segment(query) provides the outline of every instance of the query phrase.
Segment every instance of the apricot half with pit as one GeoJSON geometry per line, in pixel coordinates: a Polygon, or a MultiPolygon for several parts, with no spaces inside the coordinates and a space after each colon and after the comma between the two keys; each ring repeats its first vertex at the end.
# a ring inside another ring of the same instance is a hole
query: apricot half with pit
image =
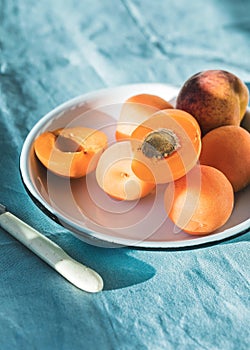
{"type": "Polygon", "coordinates": [[[64,128],[51,131],[47,131],[38,136],[34,143],[35,154],[43,165],[52,172],[63,177],[78,178],[85,176],[88,173],[95,170],[98,161],[102,153],[107,146],[107,135],[101,131],[89,128],[78,126],[80,127],[64,128]]]}
{"type": "Polygon", "coordinates": [[[185,175],[197,163],[201,149],[201,144],[200,129],[196,120],[188,113],[184,111],[175,109],[166,109],[155,113],[148,119],[141,124],[133,131],[130,142],[132,146],[133,154],[132,169],[136,176],[144,181],[153,182],[158,184],[171,182],[185,175]]]}

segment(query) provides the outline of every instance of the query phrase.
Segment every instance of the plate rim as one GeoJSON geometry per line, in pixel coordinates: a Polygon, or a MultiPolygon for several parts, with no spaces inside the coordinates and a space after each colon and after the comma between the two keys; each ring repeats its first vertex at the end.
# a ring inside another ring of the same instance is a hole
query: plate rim
{"type": "Polygon", "coordinates": [[[160,83],[139,83],[137,84],[126,84],[118,86],[99,89],[82,94],[68,100],[60,104],[48,112],[35,123],[27,135],[23,143],[19,159],[19,168],[22,181],[26,191],[38,208],[44,212],[51,219],[67,229],[79,239],[94,245],[110,247],[118,247],[122,246],[135,247],[148,249],[187,248],[191,248],[219,242],[246,233],[250,227],[250,218],[230,228],[220,232],[202,236],[195,236],[191,239],[175,241],[156,241],[145,240],[141,241],[112,236],[92,230],[84,226],[80,226],[64,217],[43,199],[29,178],[29,160],[28,155],[33,143],[34,137],[38,135],[42,128],[54,116],[59,114],[66,109],[100,95],[101,94],[109,93],[118,89],[123,90],[150,87],[150,89],[163,87],[178,91],[179,87],[170,84],[160,83]]]}

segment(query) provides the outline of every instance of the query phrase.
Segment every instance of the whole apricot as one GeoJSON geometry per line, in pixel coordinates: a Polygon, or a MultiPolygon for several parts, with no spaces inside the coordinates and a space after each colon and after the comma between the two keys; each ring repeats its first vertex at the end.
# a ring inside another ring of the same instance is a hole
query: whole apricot
{"type": "Polygon", "coordinates": [[[181,178],[171,183],[167,188],[165,192],[164,202],[166,211],[175,225],[184,231],[193,235],[201,235],[210,234],[225,224],[231,215],[234,204],[234,195],[232,185],[224,174],[220,171],[212,167],[203,165],[197,165],[187,174],[181,178]]]}
{"type": "Polygon", "coordinates": [[[239,191],[250,184],[250,135],[248,131],[239,126],[222,126],[207,133],[202,139],[202,148],[200,156],[200,163],[206,165],[212,166],[223,172],[227,177],[231,183],[235,192],[239,191]]]}
{"type": "Polygon", "coordinates": [[[184,110],[193,115],[197,120],[200,126],[203,135],[215,128],[225,125],[239,125],[246,111],[249,98],[249,92],[247,87],[241,79],[232,73],[222,70],[206,70],[198,73],[190,77],[183,85],[177,97],[176,108],[184,110]]]}

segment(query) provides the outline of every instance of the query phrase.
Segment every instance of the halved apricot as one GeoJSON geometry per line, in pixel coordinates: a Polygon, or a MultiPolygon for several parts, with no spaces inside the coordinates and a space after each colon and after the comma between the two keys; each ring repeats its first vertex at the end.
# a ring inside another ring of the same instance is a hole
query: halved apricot
{"type": "Polygon", "coordinates": [[[153,114],[159,110],[174,108],[171,104],[158,96],[144,93],[142,94],[134,95],[126,100],[123,105],[121,111],[116,130],[116,140],[122,140],[129,139],[134,129],[145,120],[153,114]]]}
{"type": "Polygon", "coordinates": [[[162,111],[158,111],[136,128],[131,135],[131,142],[134,155],[132,163],[132,169],[139,178],[145,181],[159,183],[165,183],[173,181],[183,176],[196,164],[200,154],[201,148],[201,134],[199,125],[195,119],[189,113],[176,109],[167,109],[162,111]]]}
{"type": "Polygon", "coordinates": [[[54,173],[61,176],[74,178],[78,178],[84,176],[95,169],[100,156],[103,151],[107,146],[107,136],[102,132],[94,129],[83,127],[74,127],[72,128],[67,128],[44,132],[35,140],[34,145],[35,152],[38,158],[44,166],[54,173]]]}
{"type": "Polygon", "coordinates": [[[96,170],[96,180],[99,185],[107,194],[116,199],[121,200],[135,200],[146,196],[155,188],[155,184],[146,182],[138,178],[133,172],[131,168],[132,156],[131,146],[129,142],[122,141],[112,145],[104,151],[99,160],[96,170]]]}

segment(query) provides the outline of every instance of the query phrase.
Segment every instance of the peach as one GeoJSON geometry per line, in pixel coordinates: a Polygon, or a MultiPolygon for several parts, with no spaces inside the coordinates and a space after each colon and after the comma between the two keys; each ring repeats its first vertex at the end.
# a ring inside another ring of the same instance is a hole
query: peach
{"type": "Polygon", "coordinates": [[[74,178],[78,178],[84,176],[95,169],[99,158],[104,149],[107,147],[107,137],[103,132],[93,129],[79,126],[77,127],[60,129],[45,132],[38,136],[34,143],[35,154],[44,166],[54,173],[61,176],[74,178]]]}
{"type": "Polygon", "coordinates": [[[184,83],[177,97],[176,108],[178,108],[186,111],[193,115],[197,120],[201,128],[203,136],[209,131],[220,126],[227,125],[239,125],[246,111],[249,98],[249,92],[247,87],[241,79],[235,75],[229,72],[221,70],[206,70],[192,76],[184,83]]]}
{"type": "Polygon", "coordinates": [[[144,93],[132,96],[125,101],[122,107],[121,111],[117,125],[116,132],[116,139],[119,140],[129,139],[134,129],[140,124],[154,113],[159,110],[173,108],[171,104],[158,96],[144,93]]]}
{"type": "Polygon", "coordinates": [[[202,148],[200,156],[200,163],[206,165],[212,166],[223,172],[227,177],[231,183],[235,192],[240,191],[250,183],[250,135],[248,131],[239,126],[222,126],[207,133],[202,139],[202,148]]]}
{"type": "Polygon", "coordinates": [[[121,141],[114,144],[107,148],[101,156],[96,169],[96,179],[98,184],[107,194],[116,199],[121,200],[135,200],[146,196],[155,188],[155,184],[140,180],[132,171],[131,167],[132,159],[132,151],[129,143],[125,141],[121,141]]]}

